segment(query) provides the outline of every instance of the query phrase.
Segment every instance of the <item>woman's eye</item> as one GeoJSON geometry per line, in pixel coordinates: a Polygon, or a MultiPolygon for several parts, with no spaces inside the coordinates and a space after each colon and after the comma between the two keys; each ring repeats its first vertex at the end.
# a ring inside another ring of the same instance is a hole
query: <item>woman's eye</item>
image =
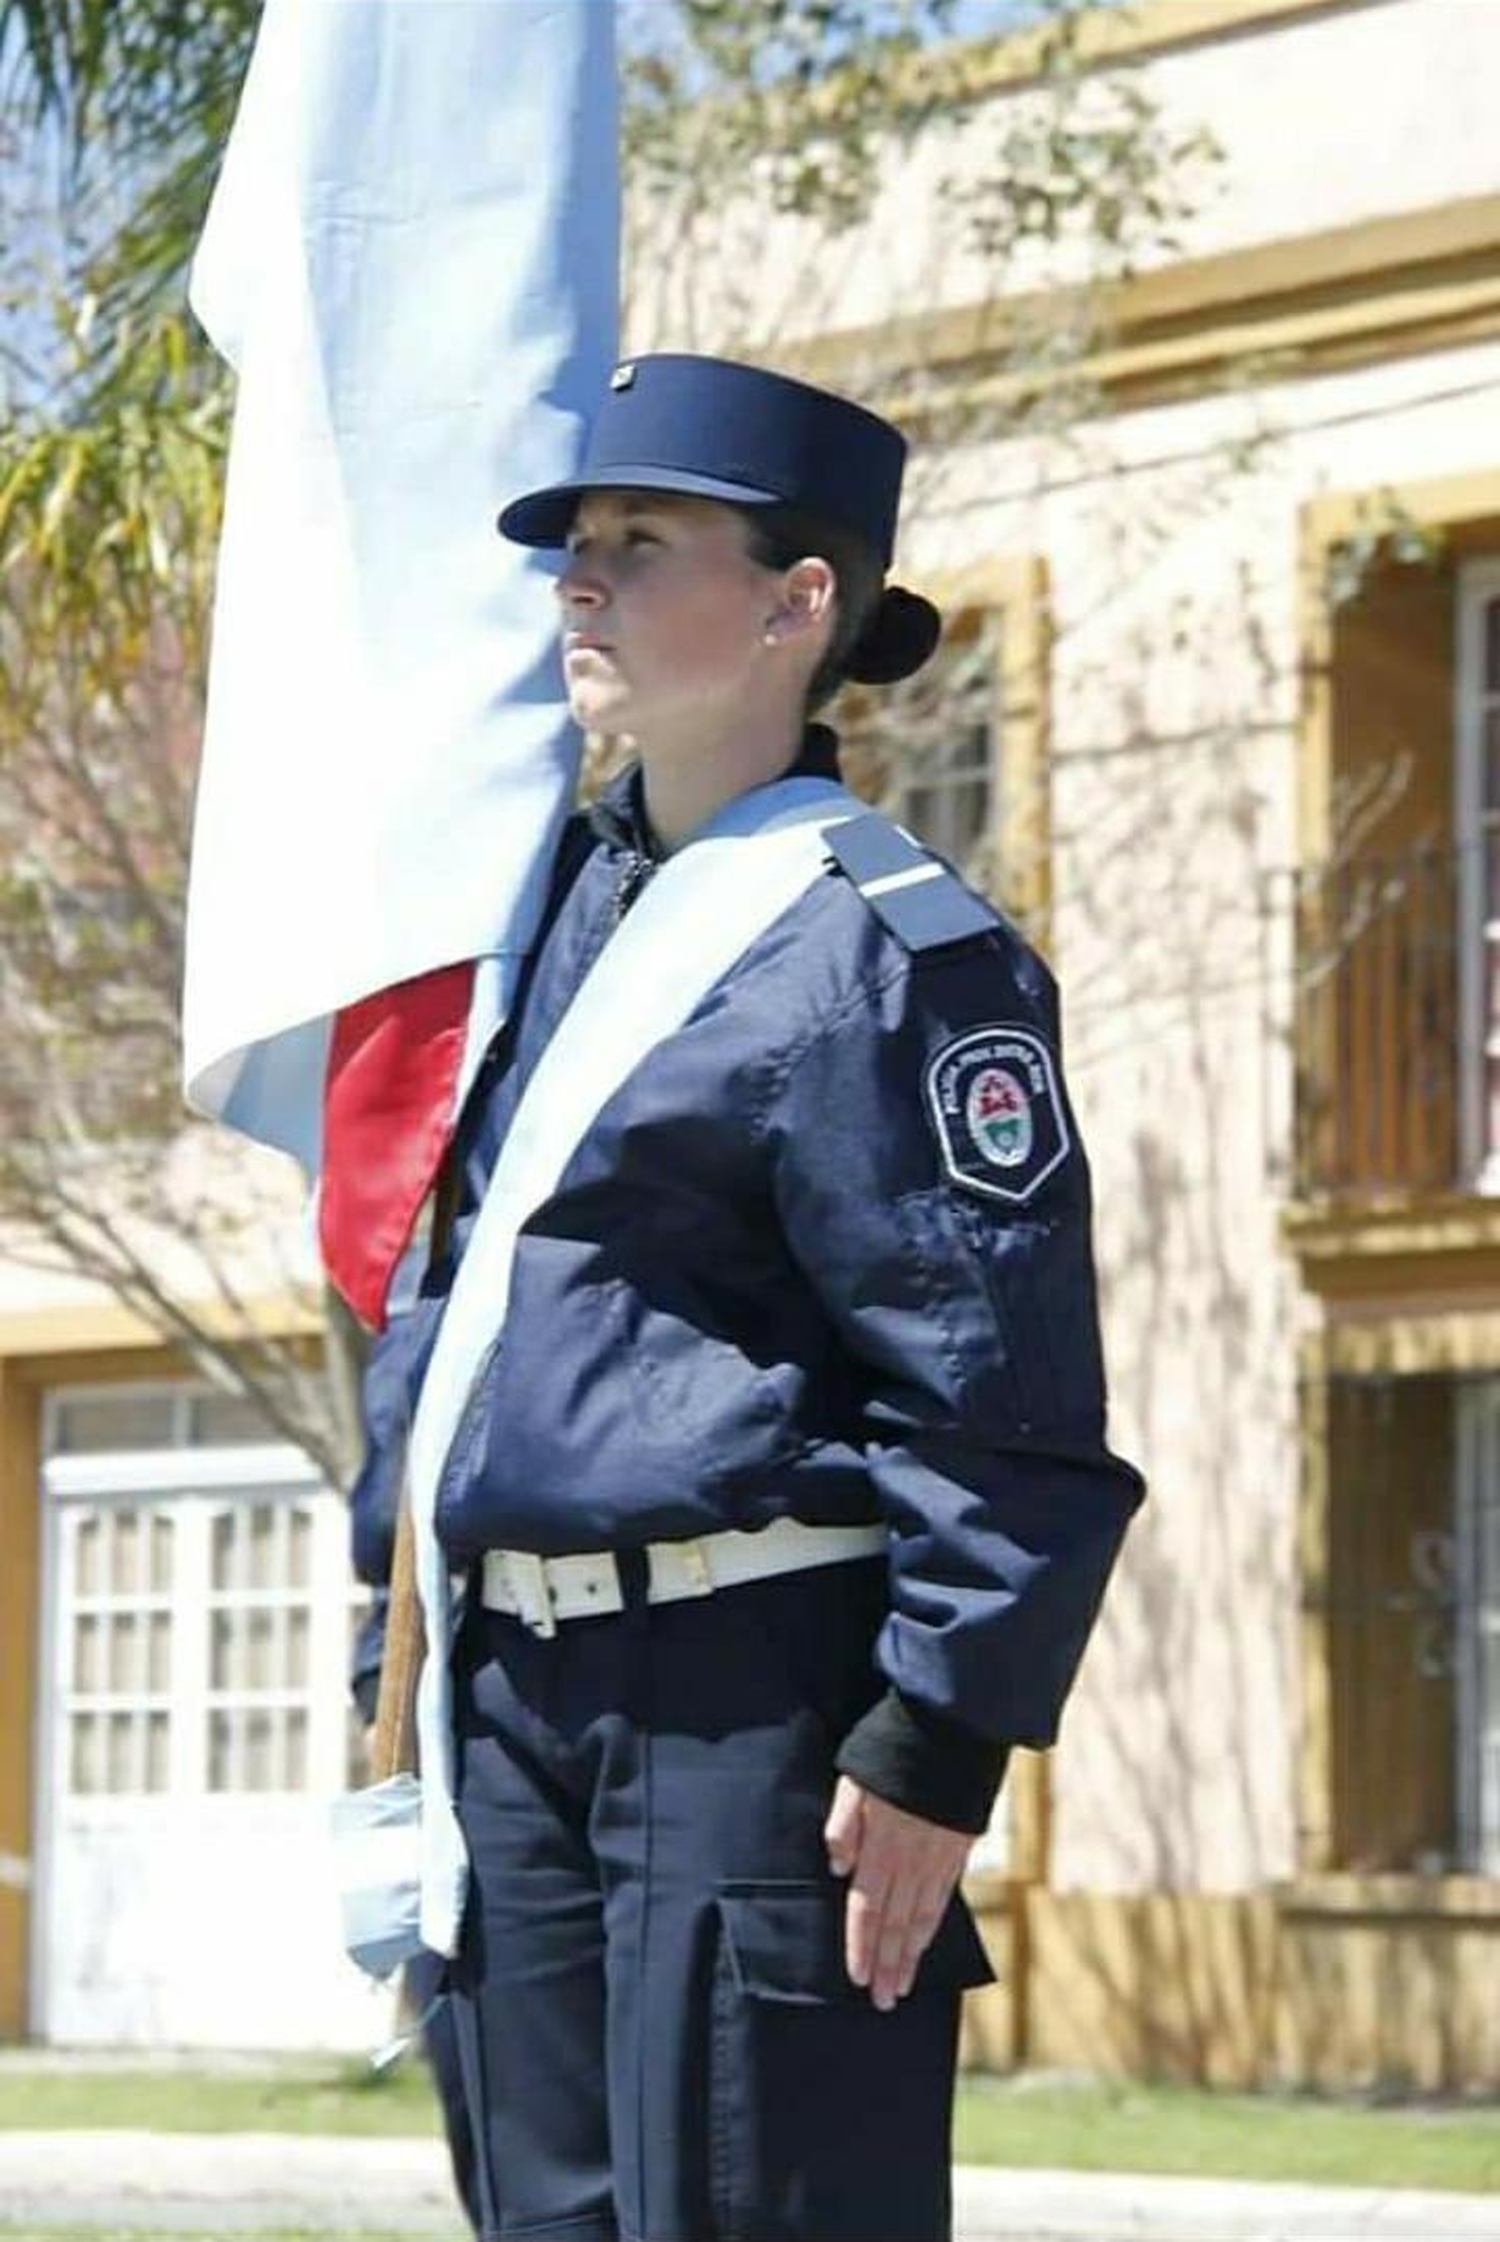
{"type": "MultiPolygon", "coordinates": [[[[659,535],[644,528],[629,527],[618,533],[607,534],[604,540],[606,551],[612,548],[660,545],[663,541],[659,535]]],[[[601,542],[593,533],[575,535],[570,538],[565,548],[568,558],[574,560],[586,558],[601,542]]]]}

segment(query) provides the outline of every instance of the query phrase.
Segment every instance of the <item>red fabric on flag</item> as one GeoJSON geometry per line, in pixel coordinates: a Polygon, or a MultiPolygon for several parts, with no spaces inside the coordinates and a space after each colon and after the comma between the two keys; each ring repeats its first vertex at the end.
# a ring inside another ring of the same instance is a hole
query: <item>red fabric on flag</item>
{"type": "Polygon", "coordinates": [[[382,990],[340,1011],[335,1018],[325,1088],[319,1219],[319,1243],[329,1279],[363,1322],[377,1330],[384,1326],[390,1283],[453,1132],[476,970],[472,961],[442,968],[382,990]]]}

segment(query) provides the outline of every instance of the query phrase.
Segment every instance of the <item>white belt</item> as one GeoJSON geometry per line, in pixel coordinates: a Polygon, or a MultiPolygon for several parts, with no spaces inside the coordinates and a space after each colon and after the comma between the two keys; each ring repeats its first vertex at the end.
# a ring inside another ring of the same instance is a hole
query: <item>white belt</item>
{"type": "MultiPolygon", "coordinates": [[[[709,1595],[718,1589],[793,1570],[821,1566],[879,1552],[887,1541],[883,1524],[846,1527],[808,1525],[791,1518],[779,1518],[758,1531],[729,1530],[696,1539],[648,1544],[648,1601],[661,1602],[709,1595]]],[[[624,1602],[615,1555],[611,1552],[569,1554],[552,1558],[509,1550],[490,1550],[482,1560],[481,1602],[488,1608],[518,1616],[539,1636],[552,1637],[560,1620],[622,1611],[624,1602]]]]}

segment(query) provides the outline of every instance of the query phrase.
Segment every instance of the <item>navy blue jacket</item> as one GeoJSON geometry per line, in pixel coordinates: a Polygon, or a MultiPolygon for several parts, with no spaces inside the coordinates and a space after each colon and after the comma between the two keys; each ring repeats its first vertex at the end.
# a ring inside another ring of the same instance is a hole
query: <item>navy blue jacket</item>
{"type": "MultiPolygon", "coordinates": [[[[891,1690],[846,1740],[838,1764],[902,1806],[965,1829],[983,1828],[1010,1743],[1048,1744],[1141,1482],[1109,1449],[1091,1257],[1089,1175],[1059,1070],[1056,992],[1046,969],[1005,920],[961,891],[967,937],[911,947],[835,868],[760,935],[678,1031],[649,1053],[601,1111],[517,1243],[505,1333],[474,1392],[438,1491],[438,1530],[458,1568],[495,1545],[558,1554],[753,1528],[775,1518],[888,1525],[892,1608],[876,1650],[891,1690]]],[[[414,1387],[439,1305],[520,1094],[588,968],[653,867],[636,774],[627,775],[565,838],[551,916],[514,1015],[487,1060],[462,1129],[465,1180],[453,1247],[391,1351],[414,1387]]],[[[814,727],[798,770],[830,768],[832,736],[814,727]]]]}

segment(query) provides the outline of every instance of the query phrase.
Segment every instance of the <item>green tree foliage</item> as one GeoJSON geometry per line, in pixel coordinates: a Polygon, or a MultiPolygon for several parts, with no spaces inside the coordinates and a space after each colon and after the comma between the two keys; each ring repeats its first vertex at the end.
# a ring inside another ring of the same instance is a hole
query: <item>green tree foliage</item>
{"type": "MultiPolygon", "coordinates": [[[[0,863],[0,1035],[17,1057],[0,1088],[0,1220],[24,1219],[49,1253],[101,1278],[216,1375],[254,1384],[288,1429],[334,1469],[346,1469],[355,1437],[346,1382],[330,1410],[308,1385],[302,1355],[256,1337],[213,1206],[172,1167],[184,1143],[215,1135],[178,1108],[176,1026],[192,779],[232,387],[185,306],[185,282],[259,18],[258,0],[0,0],[0,863]],[[189,1239],[219,1298],[211,1323],[154,1273],[146,1231],[189,1239]]],[[[632,342],[694,342],[684,313],[697,257],[716,258],[726,202],[788,218],[809,259],[854,224],[919,134],[971,122],[975,105],[963,48],[944,50],[962,0],[623,0],[625,127],[631,274],[680,273],[677,294],[633,286],[632,342]]],[[[978,248],[998,298],[1028,249],[1081,244],[1087,278],[1118,276],[1144,245],[1165,242],[1196,190],[1203,145],[1164,133],[1139,85],[1079,70],[1081,0],[999,0],[990,18],[1026,26],[1034,44],[1028,99],[1007,106],[988,157],[939,193],[940,222],[978,248]]],[[[1014,315],[1014,369],[990,407],[991,433],[1088,402],[1066,379],[1096,334],[1095,295],[1083,288],[1039,318],[1014,315]]],[[[973,646],[955,650],[934,715],[931,677],[892,699],[884,742],[865,740],[864,762],[895,785],[934,727],[984,724],[992,667],[973,646]]],[[[873,395],[893,377],[921,395],[921,366],[869,367],[873,395]]]]}
{"type": "MultiPolygon", "coordinates": [[[[52,614],[60,625],[98,595],[135,630],[165,602],[202,604],[217,525],[213,504],[228,426],[227,380],[185,308],[185,282],[259,17],[255,0],[0,0],[0,137],[33,161],[47,148],[58,179],[49,218],[59,251],[50,274],[0,262],[0,302],[25,306],[39,361],[27,379],[12,348],[0,434],[0,566],[51,581],[52,614]]],[[[771,210],[799,214],[825,235],[847,228],[867,205],[878,176],[936,116],[964,108],[962,75],[911,67],[952,29],[959,0],[627,0],[623,11],[624,151],[635,203],[649,213],[667,207],[680,230],[748,177],[771,210]]],[[[1076,55],[1082,0],[1015,0],[1002,18],[1033,27],[1041,99],[1009,119],[981,180],[952,188],[953,221],[981,245],[1000,285],[1019,248],[1077,233],[1095,245],[1098,272],[1126,270],[1142,241],[1168,239],[1204,145],[1159,130],[1147,95],[1124,75],[1083,93],[1076,55]]],[[[1056,333],[1025,337],[1024,357],[1056,378],[1056,333]]],[[[14,676],[0,672],[0,695],[23,716],[14,676]]]]}

